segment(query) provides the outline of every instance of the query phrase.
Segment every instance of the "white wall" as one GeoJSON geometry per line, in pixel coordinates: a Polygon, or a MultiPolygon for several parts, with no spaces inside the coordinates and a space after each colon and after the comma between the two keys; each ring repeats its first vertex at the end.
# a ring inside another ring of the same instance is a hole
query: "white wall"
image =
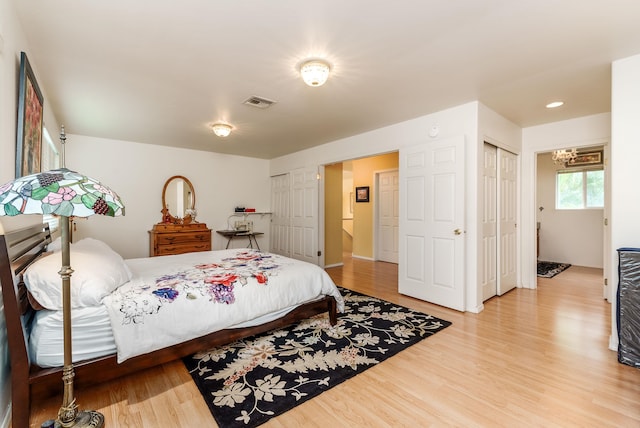
{"type": "MultiPolygon", "coordinates": [[[[640,54],[626,59],[613,62],[612,69],[612,112],[611,179],[612,183],[611,198],[611,238],[612,250],[609,255],[612,266],[617,266],[618,262],[616,249],[623,247],[640,247],[640,193],[637,182],[638,164],[640,157],[640,121],[637,116],[640,111],[640,54]]],[[[617,349],[616,312],[615,299],[613,299],[612,318],[612,333],[610,344],[611,349],[617,349]]],[[[616,286],[618,282],[617,268],[612,270],[612,285],[616,286]]]]}
{"type": "Polygon", "coordinates": [[[15,178],[15,169],[17,108],[20,56],[21,50],[26,53],[44,99],[43,118],[44,126],[53,131],[51,135],[55,135],[58,128],[58,124],[53,110],[48,102],[47,89],[43,84],[42,76],[38,67],[38,60],[30,54],[28,45],[16,14],[10,2],[2,0],[0,4],[0,92],[0,140],[0,182],[3,184],[15,178]]]}
{"type": "MultiPolygon", "coordinates": [[[[478,114],[479,138],[479,148],[483,148],[483,143],[486,142],[515,154],[519,154],[522,149],[522,128],[516,125],[482,104],[479,104],[478,114]]],[[[478,165],[482,165],[482,159],[478,165]]]]}
{"type": "MultiPolygon", "coordinates": [[[[611,132],[611,113],[603,113],[594,115],[536,126],[523,129],[523,148],[521,160],[521,186],[522,190],[521,205],[521,231],[522,236],[521,261],[523,288],[536,288],[537,281],[536,266],[536,224],[537,220],[536,189],[536,171],[537,153],[572,147],[584,147],[605,145],[609,144],[611,132]]],[[[609,150],[605,150],[605,162],[607,161],[606,154],[609,150]]]]}
{"type": "Polygon", "coordinates": [[[322,165],[397,151],[401,148],[423,143],[429,140],[428,131],[433,126],[438,126],[440,130],[438,138],[443,138],[462,135],[476,135],[477,130],[475,121],[478,103],[472,102],[435,113],[354,136],[338,140],[271,160],[270,171],[271,176],[285,173],[295,169],[310,166],[322,165]]]}
{"type": "MultiPolygon", "coordinates": [[[[147,257],[149,253],[149,239],[148,232],[154,224],[161,221],[162,190],[166,180],[175,175],[182,175],[189,179],[193,185],[196,197],[197,221],[206,223],[213,230],[212,239],[213,249],[222,249],[227,241],[214,230],[227,229],[227,220],[237,206],[253,207],[260,211],[270,211],[269,161],[260,159],[183,149],[68,134],[66,146],[66,166],[98,180],[119,194],[125,205],[125,216],[116,218],[94,216],[86,220],[76,220],[77,230],[74,234],[74,241],[89,236],[106,242],[125,258],[147,257]]],[[[250,217],[254,224],[254,230],[266,232],[264,236],[258,238],[261,248],[268,248],[269,216],[254,216],[250,217]]],[[[237,241],[234,246],[245,246],[246,242],[237,241]]]]}
{"type": "Polygon", "coordinates": [[[551,152],[537,154],[537,186],[536,191],[537,221],[541,223],[540,234],[540,249],[539,260],[569,263],[573,265],[599,268],[603,268],[603,209],[565,210],[559,210],[555,209],[556,171],[566,169],[561,165],[557,165],[552,161],[551,152]],[[543,206],[542,212],[538,209],[543,206]]]}

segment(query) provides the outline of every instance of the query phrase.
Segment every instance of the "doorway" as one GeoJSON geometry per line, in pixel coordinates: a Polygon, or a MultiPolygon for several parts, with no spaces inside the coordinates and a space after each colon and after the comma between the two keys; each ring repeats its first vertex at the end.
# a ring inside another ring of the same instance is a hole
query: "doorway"
{"type": "Polygon", "coordinates": [[[601,162],[568,164],[553,160],[551,152],[536,153],[535,181],[536,185],[536,230],[538,234],[538,241],[535,254],[538,254],[538,261],[547,261],[599,269],[603,269],[603,297],[608,300],[612,299],[606,278],[609,271],[608,245],[609,239],[609,229],[607,225],[609,172],[604,161],[606,157],[606,146],[591,146],[577,149],[578,154],[593,153],[601,153],[601,162]],[[594,177],[603,179],[596,202],[593,187],[581,198],[576,198],[575,207],[569,207],[563,202],[557,202],[564,199],[563,195],[567,192],[559,187],[563,177],[574,177],[580,180],[582,186],[594,186],[598,184],[594,177]]]}
{"type": "MultiPolygon", "coordinates": [[[[392,195],[380,195],[379,186],[379,174],[399,170],[398,152],[391,153],[350,160],[324,166],[324,230],[323,234],[325,242],[324,266],[337,266],[342,264],[343,251],[349,251],[351,257],[368,260],[379,260],[379,249],[382,239],[379,233],[379,214],[377,213],[378,199],[390,197],[388,208],[393,213],[399,211],[398,199],[392,195]],[[355,187],[366,189],[369,198],[355,198],[355,187]],[[341,201],[340,207],[336,208],[326,201],[341,201]],[[340,181],[336,177],[337,171],[340,171],[340,181]]],[[[393,243],[393,231],[391,226],[391,239],[386,246],[397,249],[397,241],[393,243]]]]}

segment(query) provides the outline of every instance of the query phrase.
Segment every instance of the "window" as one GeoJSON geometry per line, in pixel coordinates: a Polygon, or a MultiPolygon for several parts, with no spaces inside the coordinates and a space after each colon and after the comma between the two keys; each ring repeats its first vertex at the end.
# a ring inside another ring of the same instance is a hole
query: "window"
{"type": "Polygon", "coordinates": [[[44,143],[42,146],[42,155],[41,166],[42,171],[45,171],[58,168],[59,164],[59,155],[58,150],[55,145],[46,127],[43,127],[43,137],[44,143]]]}
{"type": "MultiPolygon", "coordinates": [[[[45,126],[43,129],[44,144],[42,146],[42,153],[41,170],[46,171],[58,168],[59,162],[59,153],[48,132],[45,126]]],[[[50,230],[53,231],[57,230],[59,222],[57,216],[43,214],[43,223],[49,223],[50,230]]]]}
{"type": "Polygon", "coordinates": [[[556,181],[556,209],[579,209],[604,208],[604,169],[573,171],[565,170],[557,172],[556,181]]]}

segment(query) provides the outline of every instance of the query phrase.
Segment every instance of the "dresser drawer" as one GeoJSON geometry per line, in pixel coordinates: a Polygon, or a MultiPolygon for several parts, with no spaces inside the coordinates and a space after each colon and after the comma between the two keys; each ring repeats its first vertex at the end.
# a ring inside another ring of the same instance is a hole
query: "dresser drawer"
{"type": "Polygon", "coordinates": [[[154,256],[176,254],[180,254],[190,252],[211,251],[211,230],[207,228],[205,224],[201,223],[184,225],[162,224],[154,225],[153,230],[149,231],[150,239],[150,256],[154,256]]]}
{"type": "Polygon", "coordinates": [[[206,242],[210,242],[211,232],[192,232],[170,233],[165,234],[161,233],[157,235],[157,242],[159,245],[172,244],[191,243],[206,242]]]}
{"type": "Polygon", "coordinates": [[[172,244],[162,245],[158,245],[156,249],[155,255],[164,255],[179,254],[191,252],[207,251],[211,250],[211,242],[203,242],[201,243],[172,244]]]}

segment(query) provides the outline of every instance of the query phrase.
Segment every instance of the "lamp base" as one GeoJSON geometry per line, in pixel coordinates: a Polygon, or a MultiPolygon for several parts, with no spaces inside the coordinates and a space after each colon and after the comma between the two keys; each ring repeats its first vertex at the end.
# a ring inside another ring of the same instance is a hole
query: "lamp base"
{"type": "MultiPolygon", "coordinates": [[[[84,411],[80,411],[77,413],[75,421],[72,425],[68,425],[64,428],[104,428],[104,416],[100,413],[96,411],[90,410],[86,410],[84,411]]],[[[62,428],[63,426],[57,419],[54,423],[53,428],[62,428]]]]}
{"type": "Polygon", "coordinates": [[[104,428],[104,416],[100,413],[96,411],[90,410],[79,411],[77,415],[75,422],[71,427],[86,428],[104,428]]]}

